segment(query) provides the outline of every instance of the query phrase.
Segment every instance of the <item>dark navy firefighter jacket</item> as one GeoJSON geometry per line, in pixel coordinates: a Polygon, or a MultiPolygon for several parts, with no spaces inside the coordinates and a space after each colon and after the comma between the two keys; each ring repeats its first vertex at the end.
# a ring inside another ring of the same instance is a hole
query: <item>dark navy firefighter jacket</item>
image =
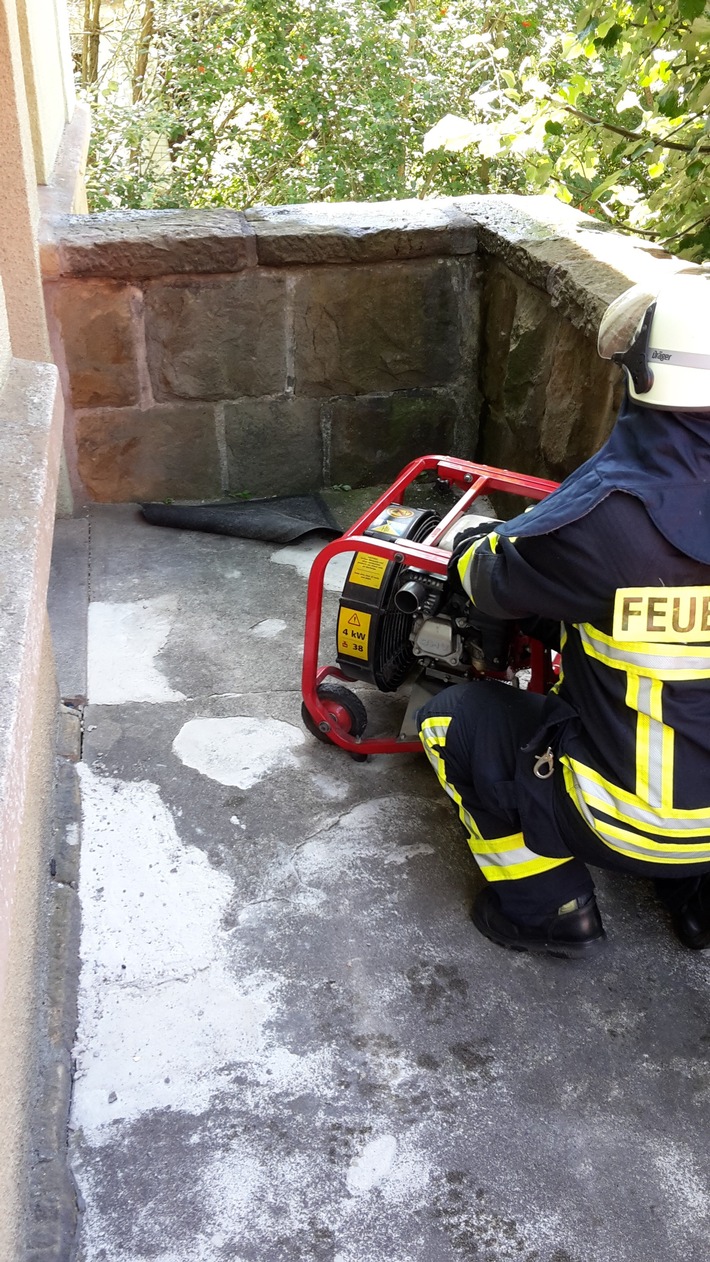
{"type": "Polygon", "coordinates": [[[627,404],[607,445],[544,502],[475,543],[458,560],[459,577],[475,606],[491,616],[520,619],[533,615],[561,622],[561,678],[545,702],[544,723],[523,760],[527,807],[520,810],[530,848],[549,854],[554,826],[548,785],[531,779],[533,757],[550,746],[554,752],[556,792],[611,865],[650,875],[689,875],[710,865],[710,415],[687,427],[678,423],[699,418],[637,410],[627,404]],[[639,426],[650,426],[665,458],[638,446],[639,426]]]}

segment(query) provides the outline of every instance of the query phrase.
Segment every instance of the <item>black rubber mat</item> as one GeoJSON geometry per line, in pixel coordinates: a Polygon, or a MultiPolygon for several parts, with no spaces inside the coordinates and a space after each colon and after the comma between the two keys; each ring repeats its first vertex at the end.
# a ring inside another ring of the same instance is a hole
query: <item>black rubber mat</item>
{"type": "Polygon", "coordinates": [[[242,501],[223,501],[206,504],[168,504],[157,502],[140,504],[145,519],[152,524],[171,528],[195,530],[279,543],[287,543],[316,531],[335,537],[342,533],[325,501],[317,494],[311,494],[242,501]]]}

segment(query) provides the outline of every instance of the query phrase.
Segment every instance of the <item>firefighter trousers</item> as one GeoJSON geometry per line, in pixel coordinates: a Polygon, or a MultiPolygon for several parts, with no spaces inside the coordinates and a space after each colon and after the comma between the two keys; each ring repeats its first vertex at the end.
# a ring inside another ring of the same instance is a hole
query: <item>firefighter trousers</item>
{"type": "MultiPolygon", "coordinates": [[[[545,802],[545,811],[531,810],[531,793],[521,790],[520,763],[521,748],[530,742],[541,725],[544,697],[487,680],[446,688],[422,707],[417,717],[423,747],[444,790],[455,803],[467,833],[470,848],[485,879],[495,883],[503,912],[520,923],[540,921],[574,898],[585,898],[595,887],[584,860],[594,865],[653,879],[657,895],[673,914],[698,887],[702,872],[710,872],[710,863],[699,864],[691,876],[686,869],[623,860],[600,841],[585,825],[566,793],[559,775],[537,785],[539,802],[545,802]]],[[[531,768],[533,755],[525,755],[531,768]]]]}
{"type": "MultiPolygon", "coordinates": [[[[540,727],[544,697],[488,680],[446,688],[422,707],[417,717],[422,743],[441,785],[457,807],[468,836],[468,844],[485,879],[494,883],[504,913],[519,923],[539,921],[575,898],[583,898],[594,891],[594,883],[584,863],[573,855],[553,823],[547,837],[532,840],[525,828],[515,782],[519,752],[540,727]]],[[[552,799],[552,783],[540,784],[540,790],[552,799]]]]}

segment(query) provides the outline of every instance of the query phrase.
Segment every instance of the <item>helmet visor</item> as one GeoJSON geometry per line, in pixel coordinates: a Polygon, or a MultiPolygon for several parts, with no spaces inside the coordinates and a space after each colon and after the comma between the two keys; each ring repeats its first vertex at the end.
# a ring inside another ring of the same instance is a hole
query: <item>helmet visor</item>
{"type": "Polygon", "coordinates": [[[624,354],[632,347],[649,306],[656,301],[657,294],[641,286],[633,286],[613,302],[606,311],[600,326],[598,340],[598,351],[601,358],[609,360],[624,354]]]}

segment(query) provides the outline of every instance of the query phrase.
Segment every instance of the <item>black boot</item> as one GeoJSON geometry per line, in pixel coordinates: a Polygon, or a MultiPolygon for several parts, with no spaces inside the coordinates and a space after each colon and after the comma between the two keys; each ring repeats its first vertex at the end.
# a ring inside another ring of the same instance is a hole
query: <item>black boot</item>
{"type": "Polygon", "coordinates": [[[655,884],[660,897],[670,911],[673,930],[678,938],[685,947],[695,950],[702,950],[710,947],[710,874],[706,874],[701,877],[657,880],[655,884]]]}
{"type": "Polygon", "coordinates": [[[540,923],[532,925],[518,923],[508,918],[501,909],[499,897],[491,886],[486,886],[476,898],[471,914],[474,924],[482,934],[497,944],[517,950],[548,954],[565,958],[584,958],[602,946],[606,937],[594,894],[590,894],[566,904],[540,923]]]}

